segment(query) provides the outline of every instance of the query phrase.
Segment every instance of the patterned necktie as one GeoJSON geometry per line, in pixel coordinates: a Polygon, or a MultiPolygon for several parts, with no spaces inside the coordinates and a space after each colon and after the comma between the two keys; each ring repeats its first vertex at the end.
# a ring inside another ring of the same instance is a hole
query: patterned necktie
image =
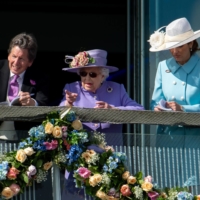
{"type": "Polygon", "coordinates": [[[14,76],[10,83],[9,84],[9,88],[8,97],[10,102],[18,95],[19,89],[19,85],[17,81],[17,80],[19,77],[19,75],[14,75],[14,76]]]}

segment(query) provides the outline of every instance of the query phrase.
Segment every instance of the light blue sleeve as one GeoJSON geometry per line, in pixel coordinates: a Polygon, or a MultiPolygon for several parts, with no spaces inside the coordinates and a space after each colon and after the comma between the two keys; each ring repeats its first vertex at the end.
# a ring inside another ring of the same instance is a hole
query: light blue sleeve
{"type": "Polygon", "coordinates": [[[162,99],[166,100],[163,93],[162,86],[162,78],[161,63],[159,63],[156,74],[155,80],[154,89],[152,97],[151,104],[150,106],[151,110],[154,110],[154,108],[158,103],[161,99],[162,99]]]}

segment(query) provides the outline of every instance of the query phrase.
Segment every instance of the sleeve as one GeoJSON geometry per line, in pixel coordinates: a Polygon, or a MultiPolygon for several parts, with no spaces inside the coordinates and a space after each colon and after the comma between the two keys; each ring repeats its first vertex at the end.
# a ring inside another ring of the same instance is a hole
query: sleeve
{"type": "Polygon", "coordinates": [[[131,99],[125,89],[123,84],[120,84],[120,90],[121,102],[121,106],[114,107],[116,108],[124,110],[144,110],[144,107],[135,101],[131,99]]]}
{"type": "Polygon", "coordinates": [[[45,75],[43,75],[41,79],[40,77],[40,83],[38,88],[37,88],[35,100],[36,102],[36,106],[47,106],[49,102],[49,77],[45,75]]]}
{"type": "Polygon", "coordinates": [[[65,94],[65,90],[69,90],[70,92],[70,88],[69,84],[66,84],[63,89],[63,97],[59,105],[60,106],[65,106],[66,97],[65,94]]]}
{"type": "Polygon", "coordinates": [[[200,112],[200,104],[197,104],[193,105],[182,105],[183,111],[186,112],[200,112]]]}
{"type": "Polygon", "coordinates": [[[162,78],[161,67],[161,63],[159,63],[155,79],[154,89],[153,93],[150,108],[151,106],[151,110],[154,110],[154,108],[158,103],[161,99],[166,100],[163,93],[162,86],[162,78]]]}

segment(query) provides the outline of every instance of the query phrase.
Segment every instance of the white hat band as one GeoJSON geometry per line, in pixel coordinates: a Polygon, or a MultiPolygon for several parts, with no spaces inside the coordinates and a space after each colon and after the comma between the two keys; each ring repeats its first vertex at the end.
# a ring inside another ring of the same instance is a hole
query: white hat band
{"type": "Polygon", "coordinates": [[[180,42],[184,40],[189,38],[190,37],[194,35],[194,34],[193,30],[189,30],[191,31],[185,32],[185,33],[174,36],[165,35],[165,42],[180,42]]]}

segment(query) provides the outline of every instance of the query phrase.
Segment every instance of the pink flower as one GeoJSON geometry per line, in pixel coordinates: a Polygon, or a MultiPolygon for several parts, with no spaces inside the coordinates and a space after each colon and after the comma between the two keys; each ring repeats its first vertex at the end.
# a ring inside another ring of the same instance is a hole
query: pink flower
{"type": "Polygon", "coordinates": [[[47,150],[52,150],[52,144],[48,142],[43,142],[43,146],[44,144],[47,150]]]}
{"type": "Polygon", "coordinates": [[[151,200],[156,200],[159,196],[160,195],[156,192],[152,191],[147,193],[149,194],[148,195],[151,200]]]}
{"type": "Polygon", "coordinates": [[[148,175],[148,176],[144,178],[144,181],[147,182],[151,182],[152,184],[152,177],[148,175]]]}
{"type": "Polygon", "coordinates": [[[36,85],[36,82],[34,80],[30,80],[31,85],[36,85]]]}
{"type": "Polygon", "coordinates": [[[61,127],[62,131],[62,132],[66,132],[68,128],[67,126],[63,126],[61,127]]]}
{"type": "Polygon", "coordinates": [[[47,150],[52,150],[56,149],[58,145],[58,141],[56,140],[52,140],[51,143],[47,142],[43,142],[43,143],[45,146],[47,150]]]}
{"type": "Polygon", "coordinates": [[[77,170],[79,175],[83,178],[89,178],[90,174],[91,176],[91,171],[84,167],[81,167],[77,170]]]}
{"type": "Polygon", "coordinates": [[[8,179],[13,180],[17,178],[17,174],[19,174],[19,169],[18,171],[15,167],[11,167],[8,172],[7,175],[8,179]]]}
{"type": "Polygon", "coordinates": [[[123,196],[130,196],[131,194],[130,188],[129,188],[128,184],[125,184],[124,186],[123,184],[120,190],[123,196]]]}
{"type": "Polygon", "coordinates": [[[52,150],[56,149],[58,146],[58,141],[57,140],[53,140],[51,141],[52,149],[52,150]]]}
{"type": "Polygon", "coordinates": [[[12,184],[11,184],[9,188],[13,191],[14,195],[14,196],[18,194],[20,191],[20,186],[14,183],[12,184]]]}

